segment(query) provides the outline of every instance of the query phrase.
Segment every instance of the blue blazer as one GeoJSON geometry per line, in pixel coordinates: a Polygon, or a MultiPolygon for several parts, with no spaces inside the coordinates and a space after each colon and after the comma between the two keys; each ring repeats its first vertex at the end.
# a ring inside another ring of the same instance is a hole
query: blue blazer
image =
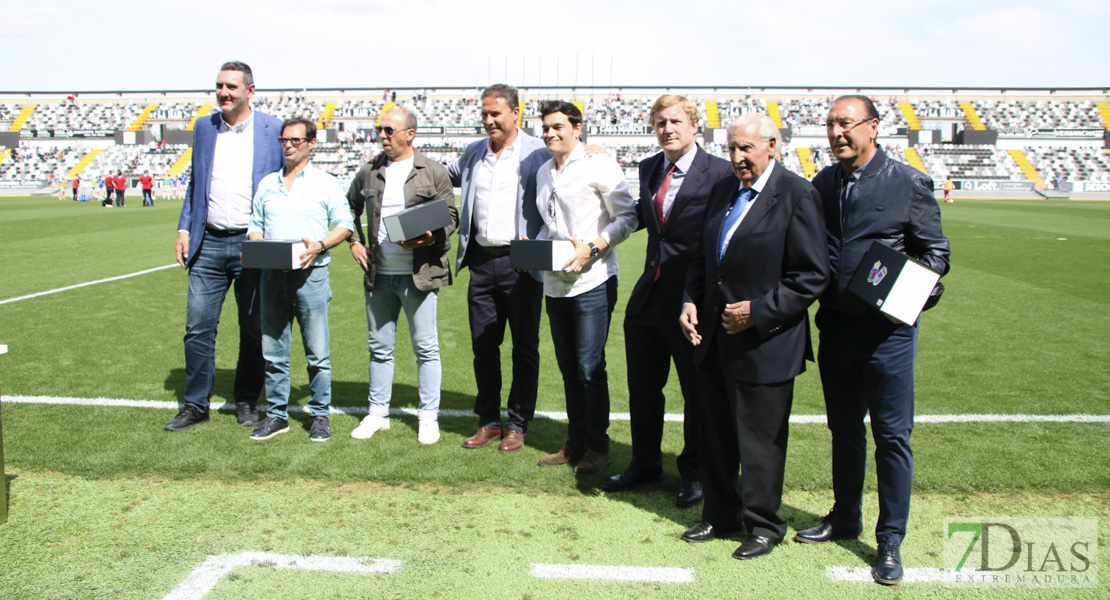
{"type": "MultiPolygon", "coordinates": [[[[536,175],[540,166],[552,157],[543,141],[518,129],[521,152],[518,186],[517,208],[519,213],[518,230],[532,239],[536,238],[543,223],[535,200],[536,188],[536,175]]],[[[488,147],[488,139],[482,139],[468,145],[462,156],[447,168],[453,186],[461,187],[461,202],[458,233],[458,248],[456,264],[456,275],[465,265],[465,259],[472,227],[472,217],[475,198],[474,174],[479,163],[484,157],[488,147]]],[[[542,282],[542,272],[535,271],[530,274],[536,279],[542,282]]]]}
{"type": "MultiPolygon", "coordinates": [[[[179,221],[178,230],[188,230],[190,235],[187,267],[191,267],[196,259],[203,236],[206,223],[214,160],[214,152],[221,114],[217,112],[197,120],[192,145],[192,169],[179,221]]],[[[282,168],[284,163],[282,149],[277,140],[281,132],[282,120],[255,110],[253,117],[254,137],[254,151],[252,181],[252,197],[257,191],[260,181],[266,176],[282,168]]]]}

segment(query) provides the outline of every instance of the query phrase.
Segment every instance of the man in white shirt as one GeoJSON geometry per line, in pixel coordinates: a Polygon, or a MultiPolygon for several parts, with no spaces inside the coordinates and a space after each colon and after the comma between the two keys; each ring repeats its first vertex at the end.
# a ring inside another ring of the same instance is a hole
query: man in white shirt
{"type": "Polygon", "coordinates": [[[328,308],[331,297],[329,278],[330,248],[348,239],[354,227],[349,208],[339,185],[334,177],[308,164],[310,154],[316,145],[316,125],[310,120],[299,117],[285,121],[279,141],[283,148],[285,168],[264,178],[254,199],[248,230],[249,240],[270,239],[301,240],[306,249],[300,256],[300,268],[291,270],[263,269],[261,276],[262,345],[266,367],[265,388],[269,406],[268,414],[250,435],[252,440],[263,440],[288,431],[289,367],[292,321],[295,316],[299,324],[306,357],[311,397],[306,406],[311,416],[310,441],[323,442],[330,438],[331,369],[329,343],[328,308]],[[335,226],[328,232],[329,223],[335,226]]]}
{"type": "Polygon", "coordinates": [[[220,111],[196,120],[189,182],[179,221],[175,252],[178,265],[189,270],[185,337],[185,382],[182,408],[176,416],[165,424],[165,430],[180,431],[209,420],[209,403],[215,379],[215,339],[223,302],[234,283],[239,325],[239,354],[233,393],[239,425],[250,426],[257,423],[256,403],[263,384],[258,270],[240,268],[241,247],[246,235],[252,199],[261,179],[283,166],[282,151],[276,140],[282,128],[280,119],[251,111],[249,100],[254,94],[253,73],[245,63],[234,61],[223,64],[217,76],[215,93],[220,111]]]}
{"type": "Polygon", "coordinates": [[[542,142],[516,127],[520,112],[517,89],[499,83],[482,91],[482,121],[489,138],[471,143],[460,158],[447,168],[453,184],[462,188],[456,272],[469,267],[468,307],[477,391],[473,410],[478,417],[478,432],[463,442],[463,448],[474,449],[498,440],[500,452],[514,452],[523,448],[528,424],[534,416],[538,386],[540,309],[542,302],[542,273],[521,274],[510,267],[509,245],[512,240],[536,236],[543,222],[535,205],[535,179],[537,170],[551,156],[542,142]],[[507,429],[502,427],[500,407],[502,384],[500,350],[507,322],[512,332],[512,381],[506,404],[508,415],[507,429]]]}
{"type": "Polygon", "coordinates": [[[419,405],[418,418],[418,441],[422,444],[434,444],[441,438],[437,419],[440,400],[441,371],[436,318],[437,290],[452,282],[448,254],[450,248],[449,237],[458,224],[453,188],[446,170],[440,163],[430,160],[412,147],[418,120],[408,109],[397,107],[382,115],[378,132],[383,145],[383,153],[357,173],[347,194],[347,200],[353,214],[355,235],[351,241],[352,256],[364,271],[370,359],[369,370],[369,414],[351,434],[353,439],[369,439],[374,433],[391,428],[388,418],[392,388],[395,335],[400,312],[405,311],[417,365],[419,405]],[[447,200],[452,224],[410,240],[394,242],[387,237],[383,219],[402,210],[441,199],[447,200]],[[368,231],[362,232],[360,218],[365,209],[368,231]]]}
{"type": "Polygon", "coordinates": [[[562,271],[544,271],[544,288],[556,357],[563,377],[568,417],[568,438],[561,451],[540,458],[541,466],[555,466],[578,462],[574,474],[581,476],[596,474],[609,465],[609,397],[604,351],[612,311],[616,302],[618,266],[614,247],[626,238],[636,227],[635,206],[622,170],[612,158],[606,155],[588,156],[581,142],[582,114],[576,106],[568,102],[552,101],[541,105],[544,141],[553,158],[540,167],[537,177],[537,206],[544,222],[537,239],[570,240],[574,246],[574,254],[562,271]]]}

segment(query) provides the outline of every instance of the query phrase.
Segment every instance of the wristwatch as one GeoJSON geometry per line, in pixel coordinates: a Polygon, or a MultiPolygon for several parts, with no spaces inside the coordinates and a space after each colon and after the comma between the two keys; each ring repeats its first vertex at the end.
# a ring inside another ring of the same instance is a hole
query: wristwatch
{"type": "Polygon", "coordinates": [[[320,254],[321,254],[327,251],[327,248],[322,240],[318,240],[319,245],[320,243],[321,249],[319,253],[320,254]]]}
{"type": "Polygon", "coordinates": [[[592,242],[588,242],[588,246],[590,249],[590,258],[594,257],[598,255],[600,251],[598,247],[592,242]]]}

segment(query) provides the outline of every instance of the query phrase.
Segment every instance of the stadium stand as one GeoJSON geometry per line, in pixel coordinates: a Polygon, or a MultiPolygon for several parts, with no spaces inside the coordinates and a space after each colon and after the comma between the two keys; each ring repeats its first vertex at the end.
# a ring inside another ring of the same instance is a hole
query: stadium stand
{"type": "MultiPolygon", "coordinates": [[[[938,183],[947,177],[972,182],[1018,182],[1029,186],[1044,181],[1110,182],[1110,160],[1103,135],[1110,117],[1110,104],[1082,98],[981,98],[935,95],[916,98],[888,96],[875,98],[881,117],[880,129],[889,155],[927,172],[938,183]],[[965,145],[948,142],[962,129],[994,130],[1002,139],[995,145],[965,145]],[[911,143],[907,130],[940,130],[946,143],[911,143]]],[[[191,129],[195,120],[216,110],[209,95],[201,92],[194,98],[180,96],[151,102],[148,98],[91,99],[74,102],[13,98],[0,102],[0,131],[19,131],[21,140],[0,165],[0,180],[63,181],[78,171],[86,178],[121,169],[132,180],[148,169],[157,178],[188,172],[187,146],[150,143],[116,144],[117,130],[152,131],[156,141],[168,131],[191,129]]],[[[763,113],[778,117],[787,139],[781,157],[784,167],[810,178],[832,162],[823,126],[833,94],[756,94],[735,90],[733,95],[705,94],[686,92],[698,107],[706,136],[702,141],[708,152],[728,158],[724,140],[729,121],[744,114],[763,113]]],[[[283,119],[299,115],[326,124],[331,131],[315,152],[314,161],[347,184],[362,163],[382,151],[373,130],[383,112],[395,104],[375,90],[314,95],[302,90],[259,93],[252,103],[256,109],[283,119]]],[[[634,180],[640,160],[658,151],[646,117],[658,93],[630,95],[587,89],[588,97],[578,96],[592,142],[606,147],[634,180]]],[[[468,143],[481,138],[481,118],[477,90],[438,93],[398,93],[397,104],[413,111],[424,130],[415,144],[432,159],[447,163],[457,158],[468,143]]],[[[522,91],[522,126],[537,128],[540,100],[555,96],[550,90],[522,91]]]]}

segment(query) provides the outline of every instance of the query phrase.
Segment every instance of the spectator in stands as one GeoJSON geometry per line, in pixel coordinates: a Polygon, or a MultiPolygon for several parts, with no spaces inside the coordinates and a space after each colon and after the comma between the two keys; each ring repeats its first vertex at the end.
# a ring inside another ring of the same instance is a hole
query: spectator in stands
{"type": "Polygon", "coordinates": [[[292,270],[263,269],[260,280],[263,355],[265,360],[265,394],[270,406],[267,414],[250,435],[251,440],[263,440],[288,431],[289,367],[292,322],[295,317],[299,324],[306,358],[311,397],[307,404],[311,419],[309,439],[317,443],[330,439],[331,369],[329,342],[328,309],[331,297],[329,278],[330,249],[348,239],[354,228],[349,208],[336,178],[309,164],[310,154],[316,146],[316,127],[312,120],[299,117],[285,120],[280,138],[285,162],[284,168],[264,178],[254,198],[248,230],[248,239],[300,239],[306,247],[300,258],[300,268],[292,270]]]}
{"type": "Polygon", "coordinates": [[[477,432],[463,442],[463,447],[473,449],[498,440],[500,452],[514,452],[523,448],[528,425],[534,414],[538,389],[540,312],[543,292],[542,273],[521,274],[510,267],[509,245],[512,240],[536,237],[543,223],[535,203],[536,172],[551,156],[543,142],[516,128],[520,112],[517,89],[500,83],[482,91],[482,124],[489,138],[470,143],[460,158],[447,167],[453,185],[461,187],[460,223],[456,271],[469,266],[468,311],[473,353],[473,363],[477,392],[473,409],[478,418],[477,432]],[[501,411],[502,373],[500,355],[507,321],[512,333],[512,381],[507,401],[508,427],[502,428],[501,411]]]}
{"type": "Polygon", "coordinates": [[[183,408],[164,426],[167,431],[180,431],[209,420],[209,403],[215,379],[215,341],[221,310],[227,293],[234,283],[239,325],[239,356],[233,393],[238,423],[243,427],[257,424],[256,404],[263,384],[264,363],[262,358],[258,269],[242,269],[240,259],[251,210],[251,202],[262,178],[278,170],[283,164],[281,145],[276,141],[282,127],[280,120],[249,108],[255,90],[252,71],[244,62],[224,62],[216,78],[215,92],[220,111],[196,121],[189,183],[179,221],[175,253],[178,264],[189,269],[185,338],[185,383],[183,408]]]}
{"type": "Polygon", "coordinates": [[[127,183],[127,178],[123,175],[122,170],[117,170],[116,176],[112,179],[116,194],[116,207],[125,207],[125,194],[127,183]]]}
{"type": "Polygon", "coordinates": [[[918,326],[896,323],[878,311],[854,305],[845,297],[845,289],[873,240],[881,240],[943,274],[949,269],[949,244],[941,229],[941,221],[932,181],[917,170],[890,158],[876,143],[880,120],[876,107],[866,96],[841,96],[830,106],[826,126],[832,154],[839,163],[825,168],[813,180],[824,206],[832,278],[821,300],[816,322],[820,335],[818,360],[832,441],[833,508],[818,526],[796,532],[795,541],[811,543],[858,537],[862,530],[862,498],[867,460],[864,418],[870,412],[878,486],[879,517],[875,530],[878,552],[872,571],[873,579],[882,584],[896,584],[904,577],[899,548],[905,536],[912,488],[913,458],[910,445],[914,408],[913,374],[918,326]]]}
{"type": "Polygon", "coordinates": [[[146,170],[140,178],[140,183],[142,190],[144,207],[149,206],[154,207],[153,186],[154,181],[150,174],[149,170],[146,170]]]}
{"type": "Polygon", "coordinates": [[[678,320],[686,276],[702,235],[702,222],[711,187],[732,173],[728,161],[709,155],[696,144],[699,118],[697,107],[684,96],[664,95],[656,100],[648,116],[662,151],[639,163],[640,195],[636,208],[640,228],[647,228],[648,240],[643,272],[634,288],[625,311],[624,332],[632,434],[632,459],[625,472],[606,479],[601,486],[608,491],[622,491],[660,479],[663,471],[662,442],[665,403],[664,389],[673,359],[679,379],[684,407],[684,447],[676,462],[682,481],[675,500],[679,507],[691,507],[703,498],[698,455],[698,395],[692,348],[683,335],[678,320]]]}
{"type": "Polygon", "coordinates": [[[578,462],[574,474],[581,476],[596,474],[609,465],[609,396],[604,347],[607,339],[611,314],[616,302],[618,265],[614,247],[630,235],[636,226],[635,206],[622,170],[614,159],[606,155],[588,156],[581,142],[582,114],[573,103],[550,100],[541,106],[544,141],[553,158],[541,166],[537,175],[537,206],[544,222],[537,239],[570,240],[574,247],[574,254],[561,271],[544,271],[544,289],[556,358],[563,378],[568,417],[568,438],[559,452],[541,457],[540,465],[555,466],[578,462]]]}
{"type": "Polygon", "coordinates": [[[441,365],[438,340],[436,310],[438,289],[452,283],[448,256],[450,234],[459,224],[453,189],[447,169],[412,148],[418,120],[408,109],[397,107],[384,113],[378,128],[383,144],[383,153],[360,169],[351,184],[347,197],[354,219],[354,232],[350,244],[353,257],[363,270],[369,337],[369,414],[351,434],[353,439],[369,439],[374,433],[390,429],[388,416],[392,390],[395,338],[400,311],[404,310],[409,326],[411,341],[416,358],[419,402],[418,421],[418,443],[433,444],[439,440],[438,414],[441,390],[441,365]],[[448,203],[452,224],[414,239],[394,243],[388,239],[384,218],[408,208],[442,199],[448,203]],[[363,232],[359,218],[365,211],[368,231],[363,232]]]}

